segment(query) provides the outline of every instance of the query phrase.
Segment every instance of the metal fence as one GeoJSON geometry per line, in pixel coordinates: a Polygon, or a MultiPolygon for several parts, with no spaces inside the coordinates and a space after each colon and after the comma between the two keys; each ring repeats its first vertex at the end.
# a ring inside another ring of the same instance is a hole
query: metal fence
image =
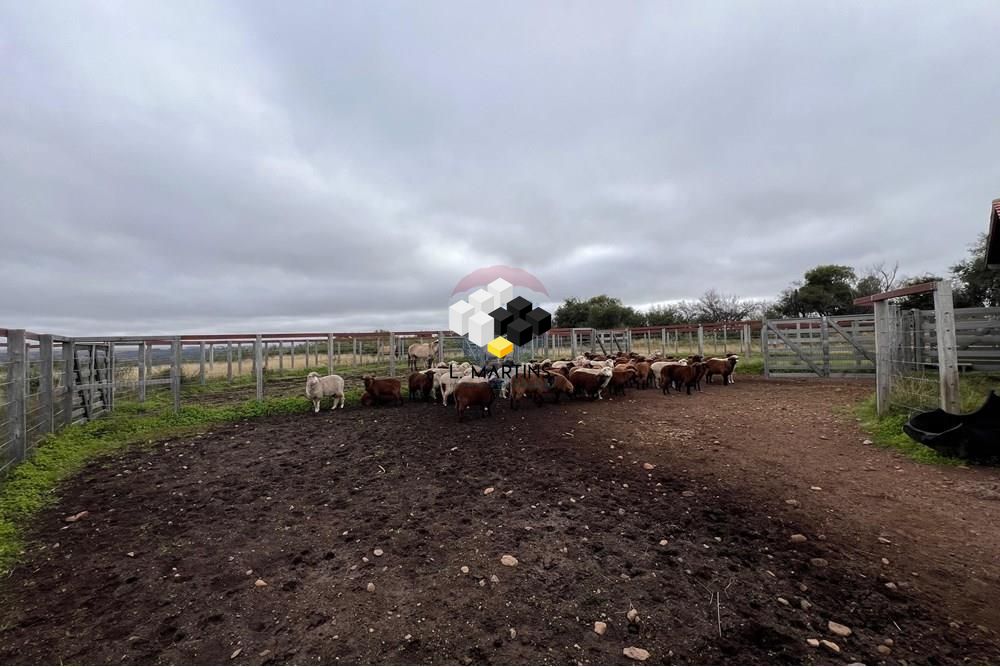
{"type": "MultiPolygon", "coordinates": [[[[0,477],[14,464],[28,457],[44,436],[70,424],[86,422],[113,410],[120,401],[143,403],[154,395],[166,398],[176,411],[181,407],[182,387],[214,386],[241,398],[262,399],[266,395],[302,394],[302,379],[308,371],[343,374],[349,387],[360,385],[363,374],[405,376],[410,366],[407,351],[412,344],[441,340],[433,360],[417,359],[417,366],[444,360],[459,361],[470,357],[468,340],[449,331],[341,332],[69,337],[0,328],[0,477]]],[[[554,329],[515,349],[514,360],[570,358],[585,352],[610,355],[621,352],[683,356],[689,354],[720,355],[732,352],[753,355],[760,322],[726,323],[602,330],[588,328],[554,329]]]]}
{"type": "Polygon", "coordinates": [[[804,318],[776,320],[765,320],[762,326],[761,343],[765,377],[779,376],[814,375],[822,377],[838,377],[874,374],[876,357],[875,318],[870,314],[857,316],[804,318]]]}

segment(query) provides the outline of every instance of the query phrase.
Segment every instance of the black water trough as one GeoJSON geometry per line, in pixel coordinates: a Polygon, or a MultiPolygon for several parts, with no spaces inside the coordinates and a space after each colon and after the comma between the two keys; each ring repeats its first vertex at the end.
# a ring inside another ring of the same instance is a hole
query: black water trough
{"type": "Polygon", "coordinates": [[[976,461],[987,461],[1000,460],[1000,398],[992,390],[983,405],[974,412],[966,414],[952,414],[941,409],[915,414],[903,427],[904,432],[916,441],[930,447],[942,455],[976,461]]]}

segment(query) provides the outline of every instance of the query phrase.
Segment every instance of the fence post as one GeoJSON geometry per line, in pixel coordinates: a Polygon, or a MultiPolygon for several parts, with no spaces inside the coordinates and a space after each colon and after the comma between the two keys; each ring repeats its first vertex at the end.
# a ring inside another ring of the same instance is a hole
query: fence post
{"type": "Polygon", "coordinates": [[[913,361],[917,364],[922,364],[923,360],[923,342],[922,319],[922,313],[920,309],[912,309],[913,329],[913,361]]]}
{"type": "Polygon", "coordinates": [[[890,355],[891,345],[889,338],[888,315],[888,303],[884,301],[877,301],[874,303],[875,319],[876,356],[876,406],[878,415],[882,416],[888,411],[891,386],[891,359],[890,355]]]}
{"type": "Polygon", "coordinates": [[[199,381],[201,385],[206,385],[206,351],[204,342],[199,342],[199,381]]]}
{"type": "Polygon", "coordinates": [[[390,377],[395,377],[396,344],[395,335],[389,331],[388,338],[389,356],[388,360],[389,374],[390,377]]]}
{"type": "Polygon", "coordinates": [[[960,409],[959,382],[956,336],[952,289],[950,281],[939,281],[934,294],[935,321],[937,338],[941,407],[946,411],[957,414],[960,409]]]}
{"type": "Polygon", "coordinates": [[[8,369],[9,393],[10,399],[8,413],[12,450],[12,460],[17,461],[22,461],[26,453],[26,411],[25,407],[26,381],[25,330],[9,330],[7,340],[7,344],[9,364],[8,369]]]}
{"type": "Polygon", "coordinates": [[[107,408],[110,413],[114,410],[116,399],[116,375],[117,367],[115,359],[116,346],[114,342],[109,342],[108,347],[108,360],[109,378],[108,382],[109,386],[108,390],[105,394],[108,398],[108,403],[107,408]]]}
{"type": "Polygon", "coordinates": [[[577,337],[575,328],[571,328],[571,357],[575,360],[577,356],[577,337]]]}
{"type": "Polygon", "coordinates": [[[763,362],[763,373],[765,378],[769,378],[768,338],[768,320],[762,320],[761,335],[761,351],[763,362]]]}
{"type": "Polygon", "coordinates": [[[704,334],[703,325],[699,324],[697,329],[698,337],[698,354],[704,356],[704,334]]]}
{"type": "Polygon", "coordinates": [[[55,399],[53,377],[53,340],[51,334],[41,334],[39,338],[40,352],[39,356],[40,370],[39,396],[41,421],[40,426],[40,433],[50,433],[55,430],[54,413],[55,399]]]}
{"type": "Polygon", "coordinates": [[[227,347],[226,353],[227,365],[227,382],[230,383],[233,381],[233,350],[231,341],[227,341],[226,345],[227,347]]]}
{"type": "Polygon", "coordinates": [[[254,345],[255,372],[256,386],[256,399],[259,401],[263,400],[264,392],[264,383],[262,352],[263,352],[262,338],[262,334],[257,334],[255,338],[254,345]]]}
{"type": "Polygon", "coordinates": [[[75,343],[71,341],[62,343],[63,379],[64,394],[62,396],[63,408],[62,427],[69,426],[72,422],[73,400],[75,389],[75,343]]]}
{"type": "Polygon", "coordinates": [[[327,336],[327,370],[328,374],[333,374],[334,368],[333,352],[334,338],[333,334],[329,333],[327,336]]]}
{"type": "Polygon", "coordinates": [[[182,357],[182,351],[181,342],[179,337],[175,337],[172,341],[171,346],[172,350],[171,369],[171,387],[173,403],[173,410],[175,414],[179,412],[180,408],[181,363],[182,357]]]}
{"type": "Polygon", "coordinates": [[[137,357],[139,361],[138,366],[138,399],[140,403],[145,402],[146,398],[146,365],[145,361],[146,357],[146,344],[145,341],[138,343],[137,357]]]}
{"type": "Polygon", "coordinates": [[[443,330],[438,330],[438,363],[444,363],[444,347],[445,343],[444,334],[443,330]]]}
{"type": "Polygon", "coordinates": [[[823,375],[828,378],[831,372],[830,365],[830,353],[829,326],[827,317],[823,316],[820,323],[821,345],[823,375]]]}
{"type": "Polygon", "coordinates": [[[214,343],[209,343],[209,369],[214,371],[214,343]]]}

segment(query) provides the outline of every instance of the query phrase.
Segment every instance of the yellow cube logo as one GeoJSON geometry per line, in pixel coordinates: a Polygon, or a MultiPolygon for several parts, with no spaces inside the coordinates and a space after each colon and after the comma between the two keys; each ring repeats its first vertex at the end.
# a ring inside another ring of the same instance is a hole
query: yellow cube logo
{"type": "Polygon", "coordinates": [[[502,337],[497,337],[488,343],[487,348],[488,352],[498,358],[502,358],[512,352],[514,348],[513,343],[502,337]]]}

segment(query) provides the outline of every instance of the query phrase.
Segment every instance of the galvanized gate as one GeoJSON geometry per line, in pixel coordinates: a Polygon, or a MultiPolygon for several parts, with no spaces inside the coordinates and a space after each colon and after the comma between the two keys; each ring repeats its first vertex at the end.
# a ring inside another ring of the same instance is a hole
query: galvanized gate
{"type": "Polygon", "coordinates": [[[112,376],[113,370],[111,361],[110,344],[83,344],[75,346],[74,363],[75,382],[72,403],[72,422],[90,421],[113,408],[113,389],[112,376]]]}
{"type": "Polygon", "coordinates": [[[767,320],[763,322],[761,340],[765,377],[813,375],[823,377],[838,377],[875,374],[875,321],[872,315],[767,320]]]}

